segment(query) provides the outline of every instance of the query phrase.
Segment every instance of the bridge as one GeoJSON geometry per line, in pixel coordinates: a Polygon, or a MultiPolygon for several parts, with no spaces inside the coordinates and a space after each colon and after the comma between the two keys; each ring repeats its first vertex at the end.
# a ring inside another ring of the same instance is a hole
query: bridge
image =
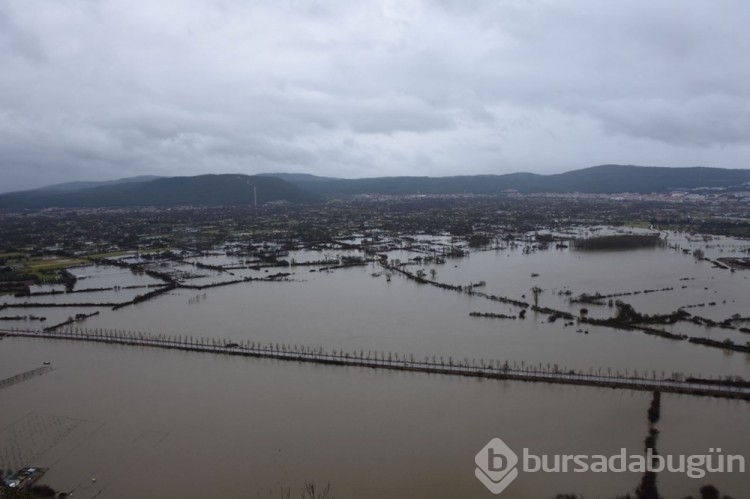
{"type": "Polygon", "coordinates": [[[301,347],[294,348],[277,344],[262,345],[247,341],[237,342],[212,338],[170,337],[140,332],[71,329],[51,331],[17,330],[0,329],[0,336],[80,341],[200,352],[342,366],[415,372],[503,380],[512,380],[649,391],[659,391],[691,395],[750,400],[750,383],[690,378],[684,379],[594,374],[571,370],[524,368],[510,368],[507,363],[463,362],[431,362],[427,359],[420,361],[410,357],[395,355],[365,355],[361,352],[326,351],[301,347]]]}

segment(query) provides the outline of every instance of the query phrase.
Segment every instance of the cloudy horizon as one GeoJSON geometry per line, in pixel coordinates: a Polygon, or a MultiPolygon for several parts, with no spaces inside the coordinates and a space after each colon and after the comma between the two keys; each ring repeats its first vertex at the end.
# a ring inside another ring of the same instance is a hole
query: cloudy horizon
{"type": "Polygon", "coordinates": [[[401,175],[501,174],[522,171],[547,174],[610,163],[656,166],[697,166],[747,168],[750,155],[750,71],[749,4],[740,0],[661,2],[638,0],[558,2],[550,0],[434,0],[296,1],[180,0],[147,3],[118,0],[0,0],[0,193],[75,180],[106,180],[139,175],[296,172],[347,178],[401,175]]]}

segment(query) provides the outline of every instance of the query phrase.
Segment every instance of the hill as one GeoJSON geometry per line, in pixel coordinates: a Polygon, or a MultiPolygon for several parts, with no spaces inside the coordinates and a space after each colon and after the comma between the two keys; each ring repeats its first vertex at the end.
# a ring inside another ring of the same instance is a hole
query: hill
{"type": "Polygon", "coordinates": [[[664,167],[647,167],[627,165],[602,165],[584,169],[576,170],[557,175],[547,176],[547,190],[554,192],[552,189],[556,187],[559,192],[577,191],[581,192],[602,193],[632,192],[639,193],[664,192],[673,189],[688,189],[726,187],[734,187],[750,180],[750,169],[728,169],[701,167],[670,168],[664,167]]]}
{"type": "Polygon", "coordinates": [[[325,177],[304,173],[263,173],[257,175],[262,176],[269,176],[279,178],[293,183],[312,182],[335,180],[340,180],[334,177],[325,177]]]}
{"type": "Polygon", "coordinates": [[[454,194],[463,193],[486,194],[499,193],[509,188],[524,193],[552,192],[617,193],[625,192],[642,193],[665,192],[671,189],[691,189],[703,187],[732,187],[750,181],[750,170],[737,170],[701,167],[682,168],[648,167],[625,165],[602,165],[558,174],[544,175],[528,173],[515,173],[511,174],[441,177],[387,177],[360,179],[317,180],[313,182],[293,181],[298,185],[325,196],[364,194],[386,194],[395,195],[418,194],[454,194]]]}
{"type": "Polygon", "coordinates": [[[69,192],[43,190],[25,191],[0,195],[0,208],[23,209],[54,207],[153,206],[200,205],[244,205],[253,204],[254,197],[253,187],[257,188],[257,200],[258,204],[274,201],[286,201],[292,203],[314,203],[320,200],[319,196],[291,183],[274,177],[223,174],[221,175],[203,175],[191,177],[170,177],[135,183],[131,182],[87,188],[69,192]]]}
{"type": "Polygon", "coordinates": [[[0,209],[64,207],[211,205],[253,204],[253,186],[257,187],[258,204],[283,200],[292,203],[315,203],[326,197],[346,196],[360,194],[410,195],[417,194],[497,194],[509,189],[525,193],[568,193],[572,192],[593,193],[643,193],[666,192],[673,189],[724,188],[738,187],[750,181],[750,171],[700,167],[682,168],[648,167],[624,165],[602,165],[558,174],[544,175],[529,173],[441,177],[387,177],[356,179],[337,179],[304,174],[266,174],[251,176],[235,174],[207,175],[148,179],[138,178],[99,183],[92,187],[86,182],[76,182],[39,189],[0,195],[0,209]]]}
{"type": "Polygon", "coordinates": [[[150,175],[131,177],[108,181],[78,181],[55,184],[39,188],[34,190],[64,192],[68,192],[79,191],[85,189],[110,185],[114,185],[126,183],[133,183],[146,182],[160,178],[161,177],[150,175]]]}

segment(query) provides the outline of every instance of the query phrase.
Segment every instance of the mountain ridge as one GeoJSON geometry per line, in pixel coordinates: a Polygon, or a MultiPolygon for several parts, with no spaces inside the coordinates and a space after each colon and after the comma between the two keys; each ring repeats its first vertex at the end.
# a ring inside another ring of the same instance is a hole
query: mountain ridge
{"type": "Polygon", "coordinates": [[[56,207],[150,206],[254,204],[253,187],[257,188],[257,204],[278,201],[297,203],[316,203],[326,198],[367,194],[404,195],[425,194],[496,194],[510,190],[526,193],[570,193],[574,192],[610,194],[628,192],[643,194],[665,192],[673,189],[730,188],[750,185],[750,170],[701,167],[648,167],[614,164],[597,166],[548,175],[523,172],[497,175],[491,174],[442,177],[410,176],[378,177],[359,179],[340,179],[304,174],[271,174],[250,175],[238,174],[210,174],[194,176],[168,177],[136,181],[125,179],[102,183],[88,188],[86,182],[70,183],[27,191],[0,194],[0,209],[30,209],[56,207]]]}
{"type": "Polygon", "coordinates": [[[738,186],[745,182],[750,182],[750,169],[727,169],[704,167],[650,167],[608,164],[548,175],[524,172],[496,175],[467,175],[447,177],[378,177],[362,179],[342,179],[316,182],[307,184],[299,183],[314,192],[327,196],[366,194],[406,195],[411,194],[456,194],[460,193],[491,194],[509,190],[516,190],[523,193],[570,193],[574,192],[608,194],[628,192],[644,194],[657,192],[666,192],[671,189],[693,189],[703,187],[709,188],[738,186]]]}
{"type": "Polygon", "coordinates": [[[154,175],[144,175],[140,176],[136,176],[104,181],[74,181],[48,185],[30,190],[39,191],[71,192],[90,188],[128,183],[135,183],[146,182],[157,179],[162,177],[154,175]]]}
{"type": "Polygon", "coordinates": [[[319,196],[289,182],[273,177],[250,176],[239,174],[208,174],[189,177],[164,177],[149,181],[105,185],[68,192],[51,192],[43,190],[24,191],[0,195],[0,208],[13,209],[32,209],[54,207],[82,207],[153,206],[204,205],[211,206],[241,204],[251,205],[255,203],[256,187],[258,204],[277,201],[284,201],[292,203],[312,203],[321,201],[319,196]]]}

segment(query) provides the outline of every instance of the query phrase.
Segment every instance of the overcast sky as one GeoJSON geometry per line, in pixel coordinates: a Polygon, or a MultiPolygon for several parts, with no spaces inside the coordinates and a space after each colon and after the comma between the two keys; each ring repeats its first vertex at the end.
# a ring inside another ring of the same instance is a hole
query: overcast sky
{"type": "Polygon", "coordinates": [[[750,2],[743,0],[439,0],[431,1],[273,0],[0,0],[0,192],[72,180],[103,180],[143,174],[184,175],[217,172],[299,172],[346,177],[526,172],[552,173],[605,163],[750,168],[750,2]]]}

